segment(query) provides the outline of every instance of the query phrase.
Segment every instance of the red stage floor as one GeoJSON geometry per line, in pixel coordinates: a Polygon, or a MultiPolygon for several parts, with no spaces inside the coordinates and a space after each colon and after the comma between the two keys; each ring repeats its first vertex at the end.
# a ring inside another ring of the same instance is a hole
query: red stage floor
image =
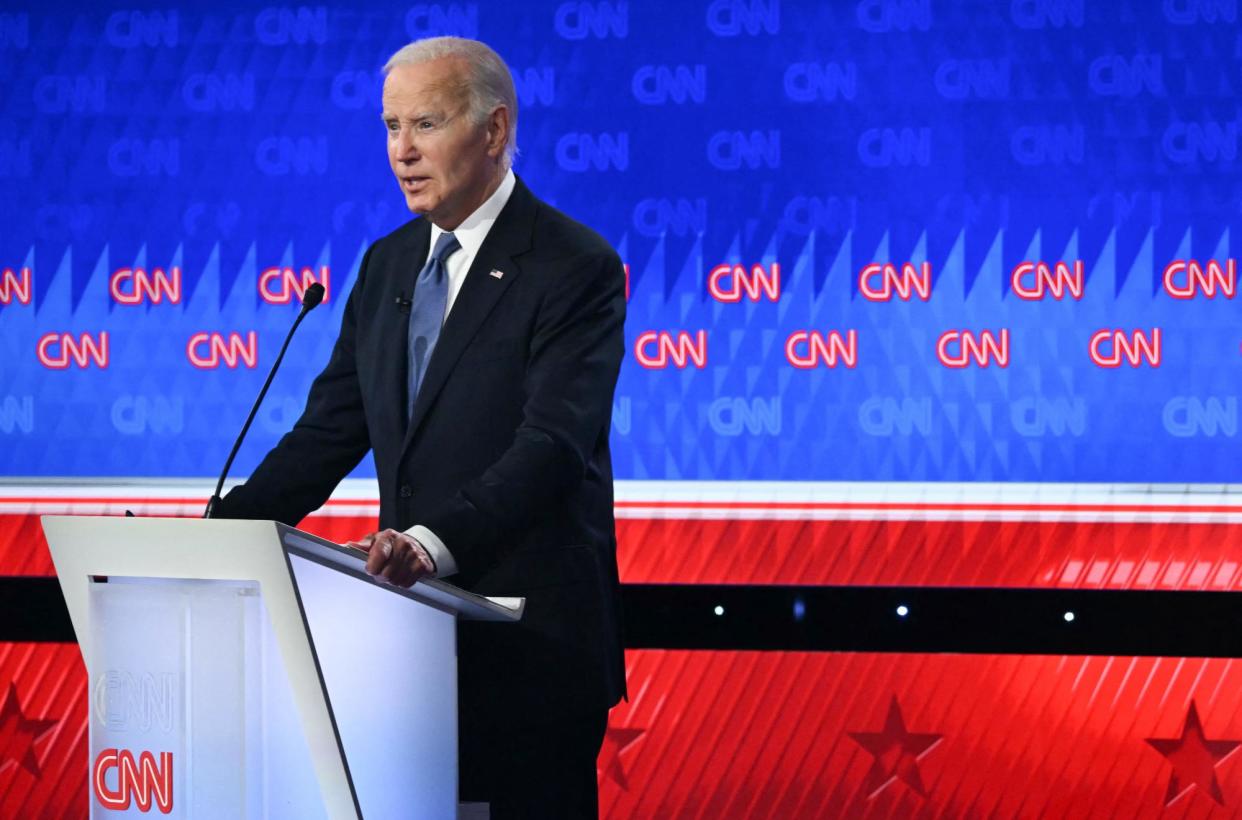
{"type": "MultiPolygon", "coordinates": [[[[628,653],[631,700],[615,709],[599,765],[603,816],[613,818],[1242,817],[1242,660],[1185,658],[636,650],[628,653]]],[[[1082,589],[1239,590],[1242,586],[1242,533],[1233,508],[1180,516],[1155,510],[1089,509],[1067,512],[990,508],[848,511],[850,520],[820,508],[799,519],[749,510],[700,510],[684,504],[648,517],[624,517],[618,523],[621,578],[628,583],[1054,587],[1082,589]]],[[[0,643],[0,817],[84,817],[87,813],[87,680],[76,645],[0,643]]],[[[52,568],[36,517],[52,503],[42,500],[25,512],[0,513],[0,575],[51,575],[52,568]]],[[[306,521],[306,528],[341,540],[366,530],[374,518],[357,504],[306,521]]],[[[1204,629],[1235,629],[1237,624],[1204,624],[1204,629]]]]}

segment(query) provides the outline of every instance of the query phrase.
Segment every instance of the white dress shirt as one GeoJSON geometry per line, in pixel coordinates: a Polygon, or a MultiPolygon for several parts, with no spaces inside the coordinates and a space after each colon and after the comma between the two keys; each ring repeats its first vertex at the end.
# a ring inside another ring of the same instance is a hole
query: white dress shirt
{"type": "MultiPolygon", "coordinates": [[[[510,168],[495,192],[452,232],[460,244],[460,249],[449,256],[445,263],[448,287],[445,312],[446,319],[451,311],[469,270],[481,246],[510,197],[516,183],[515,175],[510,168]]],[[[436,577],[444,577],[457,573],[457,565],[451,553],[436,534],[422,525],[416,525],[405,531],[426,549],[436,566],[436,577]]],[[[445,231],[432,222],[428,254],[445,231]]],[[[414,270],[420,270],[426,263],[426,259],[421,259],[414,270]]]]}

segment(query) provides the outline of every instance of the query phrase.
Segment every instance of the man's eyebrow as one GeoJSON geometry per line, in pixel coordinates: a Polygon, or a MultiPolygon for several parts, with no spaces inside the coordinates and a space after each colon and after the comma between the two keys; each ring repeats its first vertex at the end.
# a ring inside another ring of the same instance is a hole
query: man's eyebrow
{"type": "MultiPolygon", "coordinates": [[[[404,118],[408,121],[418,121],[426,119],[438,119],[444,116],[443,112],[439,111],[421,111],[404,118]]],[[[381,113],[381,119],[386,122],[392,120],[398,120],[402,118],[397,115],[386,111],[381,113]]]]}

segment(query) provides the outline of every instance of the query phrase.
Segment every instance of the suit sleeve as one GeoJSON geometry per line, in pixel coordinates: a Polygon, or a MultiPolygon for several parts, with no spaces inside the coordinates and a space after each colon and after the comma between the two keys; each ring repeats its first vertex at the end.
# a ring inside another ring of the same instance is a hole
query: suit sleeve
{"type": "Polygon", "coordinates": [[[273,519],[294,526],[307,515],[322,506],[338,483],[355,467],[370,448],[356,364],[354,343],[364,277],[372,251],[368,250],[345,309],[339,335],[327,365],[313,382],[304,411],[294,426],[267,455],[245,483],[234,488],[222,499],[217,515],[222,518],[273,519]]]}
{"type": "Polygon", "coordinates": [[[620,259],[613,253],[584,257],[570,281],[552,283],[542,301],[534,330],[524,383],[523,418],[508,449],[487,470],[419,522],[434,532],[451,552],[461,572],[481,573],[500,562],[521,533],[555,508],[582,480],[602,437],[606,441],[614,391],[624,351],[624,272],[620,259]]]}

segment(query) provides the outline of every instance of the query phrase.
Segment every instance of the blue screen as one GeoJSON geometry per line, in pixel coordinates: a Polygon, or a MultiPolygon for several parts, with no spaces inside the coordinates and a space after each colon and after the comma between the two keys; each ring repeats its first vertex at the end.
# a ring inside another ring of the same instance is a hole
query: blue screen
{"type": "Polygon", "coordinates": [[[1236,0],[1007,0],[1003,2],[717,0],[684,3],[564,2],[315,5],[39,3],[0,10],[0,472],[29,476],[214,476],[276,353],[308,279],[326,280],[329,300],[305,321],[234,469],[244,475],[299,415],[310,381],[326,361],[366,246],[411,218],[387,166],[379,102],[385,59],[409,40],[445,33],[483,39],[500,53],[514,73],[520,107],[516,171],[538,196],[599,231],[617,248],[629,271],[627,351],[613,408],[613,463],[618,479],[1215,482],[1238,481],[1242,326],[1233,237],[1241,228],[1242,37],[1236,0]]]}

